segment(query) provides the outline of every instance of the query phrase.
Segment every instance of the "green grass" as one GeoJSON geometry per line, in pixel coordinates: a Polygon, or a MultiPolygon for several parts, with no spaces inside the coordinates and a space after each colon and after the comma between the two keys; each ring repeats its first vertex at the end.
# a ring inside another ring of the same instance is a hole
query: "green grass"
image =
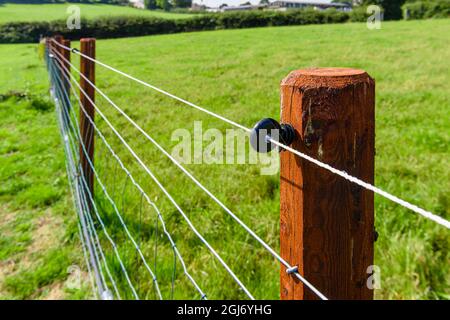
{"type": "Polygon", "coordinates": [[[80,6],[81,18],[90,19],[99,17],[125,15],[133,16],[156,17],[172,19],[183,18],[192,16],[188,14],[180,14],[157,11],[143,10],[130,7],[102,4],[79,4],[70,3],[66,4],[0,4],[0,23],[30,21],[49,21],[63,19],[67,19],[69,15],[67,12],[67,8],[72,5],[80,6]]]}
{"type": "MultiPolygon", "coordinates": [[[[450,26],[450,20],[383,23],[383,30],[369,32],[364,24],[331,25],[234,30],[97,41],[97,56],[100,60],[247,126],[251,126],[263,117],[279,117],[279,82],[291,71],[299,68],[336,66],[364,68],[377,82],[376,129],[376,185],[448,219],[450,215],[449,127],[450,123],[450,44],[446,31],[450,26]]],[[[30,102],[8,100],[0,105],[1,143],[0,183],[4,191],[0,196],[0,201],[20,215],[41,208],[56,210],[69,226],[63,247],[78,247],[78,264],[81,255],[73,229],[74,222],[63,172],[63,156],[53,112],[30,108],[30,102]],[[34,196],[40,189],[43,199],[39,201],[34,196]]],[[[404,299],[445,299],[450,297],[448,265],[450,258],[450,238],[447,230],[380,197],[376,197],[376,228],[380,235],[376,245],[376,263],[381,269],[381,290],[377,291],[377,298],[404,299]]],[[[257,298],[278,299],[278,264],[199,189],[99,97],[99,105],[187,213],[201,232],[257,298]]],[[[187,165],[188,169],[254,230],[273,247],[278,248],[279,226],[279,176],[261,176],[256,165],[187,165]]],[[[228,129],[228,125],[131,82],[98,66],[96,83],[168,151],[176,144],[170,135],[177,128],[193,129],[193,121],[202,121],[204,130],[209,128],[228,129]]],[[[159,207],[191,273],[210,298],[245,298],[217,262],[201,244],[171,204],[138,166],[98,116],[97,123],[130,170],[159,207]]],[[[134,235],[141,241],[144,252],[153,268],[156,237],[158,245],[157,273],[164,297],[170,297],[173,257],[170,246],[155,226],[155,212],[146,206],[141,206],[140,197],[99,141],[96,146],[96,168],[134,235]]],[[[0,92],[11,90],[27,91],[45,96],[47,85],[45,71],[33,45],[2,45],[0,92]]],[[[102,216],[118,244],[127,267],[134,270],[132,278],[143,298],[155,298],[151,281],[118,223],[113,210],[96,186],[97,198],[102,216]]],[[[57,268],[42,273],[39,267],[52,252],[49,247],[37,264],[36,275],[24,272],[5,276],[3,286],[7,295],[18,298],[30,297],[32,291],[63,279],[57,268]],[[21,284],[24,279],[33,284],[33,290],[21,284]]],[[[174,298],[199,298],[182,273],[178,262],[174,298]]],[[[119,275],[120,269],[107,241],[102,238],[113,273],[119,275]]],[[[24,253],[12,250],[2,254],[19,261],[24,253]]],[[[34,232],[24,227],[25,232],[10,230],[10,238],[34,232]]],[[[123,277],[117,278],[125,297],[129,297],[123,277]]],[[[68,255],[54,262],[65,266],[68,255]]],[[[80,297],[81,293],[71,293],[70,297],[80,297]]],[[[24,249],[30,243],[25,236],[24,249]]]]}
{"type": "MultiPolygon", "coordinates": [[[[42,97],[32,97],[24,99],[12,98],[0,102],[0,114],[2,118],[0,133],[0,259],[0,299],[47,298],[55,297],[64,298],[76,298],[79,292],[83,292],[83,297],[90,297],[86,294],[85,285],[73,294],[58,283],[63,278],[68,278],[67,268],[72,264],[81,265],[83,260],[78,241],[73,235],[77,230],[67,194],[67,185],[64,173],[64,160],[60,148],[60,139],[54,133],[57,129],[54,119],[54,112],[46,106],[51,106],[49,101],[44,102],[43,92],[36,89],[42,97]]],[[[35,52],[31,51],[30,56],[34,56],[35,52]]],[[[25,65],[24,70],[28,70],[25,65]]]]}

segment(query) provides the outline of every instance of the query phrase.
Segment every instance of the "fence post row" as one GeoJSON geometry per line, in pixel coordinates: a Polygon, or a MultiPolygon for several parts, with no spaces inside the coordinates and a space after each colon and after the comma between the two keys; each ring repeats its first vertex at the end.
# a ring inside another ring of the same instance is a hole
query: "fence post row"
{"type": "MultiPolygon", "coordinates": [[[[373,299],[373,291],[366,285],[370,276],[367,272],[369,266],[373,265],[374,233],[374,194],[289,152],[281,152],[280,198],[280,238],[281,256],[290,263],[299,267],[299,272],[329,299],[373,299]]],[[[375,97],[375,82],[366,72],[361,70],[338,68],[319,68],[293,71],[281,82],[281,102],[282,122],[291,124],[296,131],[297,138],[292,147],[310,156],[372,184],[374,183],[375,97]]],[[[318,299],[311,291],[282,268],[280,282],[281,299],[318,299]]]]}
{"type": "MultiPolygon", "coordinates": [[[[290,152],[281,152],[280,191],[280,255],[299,270],[302,275],[329,299],[373,299],[373,291],[370,285],[370,268],[373,264],[375,234],[374,225],[374,194],[290,152]]],[[[281,82],[281,121],[294,127],[297,137],[291,147],[373,185],[374,182],[375,126],[375,84],[373,79],[363,70],[339,68],[318,68],[293,71],[281,82]]],[[[88,185],[88,190],[81,184],[80,188],[85,200],[94,195],[94,174],[91,166],[94,162],[94,127],[81,109],[79,117],[81,139],[79,148],[81,173],[88,185]]],[[[280,277],[280,299],[317,299],[316,295],[296,278],[286,273],[286,269],[282,265],[280,277]]],[[[93,121],[95,117],[95,88],[84,78],[80,76],[80,102],[87,114],[93,121]]],[[[95,86],[95,63],[80,55],[80,72],[95,86]]],[[[80,52],[84,55],[95,59],[95,38],[80,39],[80,52]]],[[[70,61],[70,51],[61,49],[47,40],[47,45],[70,61]]],[[[57,42],[70,48],[70,41],[55,36],[57,42]]],[[[70,93],[70,83],[64,79],[62,89],[70,93]]],[[[70,63],[62,62],[63,66],[70,72],[70,63]]],[[[70,108],[70,101],[64,101],[62,106],[70,108]]]]}
{"type": "MultiPolygon", "coordinates": [[[[80,72],[87,78],[80,77],[80,85],[82,92],[80,89],[80,98],[81,104],[84,108],[86,115],[80,107],[80,132],[81,136],[80,147],[80,163],[83,177],[84,177],[90,193],[93,197],[94,191],[94,174],[91,166],[89,162],[94,163],[94,127],[87,117],[86,113],[93,121],[95,117],[95,109],[92,102],[95,102],[95,89],[86,79],[95,85],[95,63],[87,58],[80,56],[80,72]],[[82,150],[84,145],[86,153],[82,150]]],[[[96,40],[93,38],[85,38],[80,40],[80,52],[89,57],[95,59],[96,40]]],[[[83,188],[86,198],[89,199],[88,191],[83,188]]]]}
{"type": "MultiPolygon", "coordinates": [[[[48,60],[48,64],[56,63],[58,67],[53,71],[56,78],[52,78],[55,94],[61,102],[63,125],[66,130],[77,130],[70,119],[71,105],[70,97],[71,85],[70,69],[71,51],[64,48],[53,43],[52,38],[46,38],[46,51],[48,56],[51,51],[55,52],[53,61],[48,60]]],[[[89,161],[94,162],[94,131],[93,126],[86,117],[80,106],[80,140],[79,153],[82,179],[83,177],[87,183],[89,189],[86,189],[83,183],[77,178],[78,188],[82,194],[77,195],[82,203],[86,205],[80,210],[92,210],[92,205],[89,200],[92,195],[93,198],[93,172],[89,161]],[[84,151],[82,144],[86,146],[87,156],[84,151]]],[[[79,212],[79,216],[82,233],[89,254],[90,262],[94,272],[96,285],[98,290],[99,297],[103,299],[109,299],[111,296],[106,292],[99,274],[100,267],[95,259],[95,249],[87,230],[88,223],[83,212],[79,212]]],[[[80,63],[80,72],[95,85],[95,71],[94,64],[87,59],[81,58],[80,63]]],[[[95,39],[81,39],[81,52],[95,59],[95,39]]],[[[86,93],[92,101],[95,101],[95,89],[82,77],[80,77],[80,86],[86,93]]],[[[80,89],[80,101],[90,116],[94,121],[94,106],[85,96],[80,89]]],[[[53,39],[58,43],[68,48],[71,46],[70,40],[66,40],[61,36],[55,36],[53,39]]]]}
{"type": "MultiPolygon", "coordinates": [[[[65,77],[63,77],[62,82],[64,86],[64,88],[67,93],[67,108],[71,108],[70,97],[70,70],[71,52],[62,48],[59,48],[62,50],[60,51],[62,55],[66,60],[63,61],[63,67],[64,65],[63,72],[65,73],[65,77]]],[[[62,39],[62,45],[69,48],[71,47],[71,43],[70,40],[64,39],[62,39]]],[[[69,115],[70,110],[67,110],[69,115]]]]}
{"type": "MultiPolygon", "coordinates": [[[[64,119],[64,125],[70,124],[70,119],[67,118],[70,112],[71,105],[70,98],[70,84],[68,79],[70,79],[70,51],[66,50],[61,47],[51,44],[53,45],[52,49],[58,53],[54,54],[60,58],[54,61],[58,66],[57,70],[59,80],[56,85],[59,89],[59,98],[61,101],[61,107],[65,109],[62,115],[64,119]],[[62,59],[58,56],[58,54],[63,57],[68,60],[67,62],[62,59]]],[[[70,47],[70,40],[65,40],[62,36],[58,35],[54,37],[55,41],[60,44],[65,46],[70,47]]]]}

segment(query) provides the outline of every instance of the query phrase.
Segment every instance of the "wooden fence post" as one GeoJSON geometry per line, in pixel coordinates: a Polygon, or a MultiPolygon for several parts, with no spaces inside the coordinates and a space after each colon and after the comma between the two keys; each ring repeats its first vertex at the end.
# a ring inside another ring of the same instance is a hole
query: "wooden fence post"
{"type": "MultiPolygon", "coordinates": [[[[80,147],[80,162],[82,173],[89,190],[93,198],[94,192],[94,174],[90,163],[94,164],[94,127],[80,107],[80,132],[81,136],[80,147]],[[85,153],[81,144],[83,144],[86,152],[85,153]]],[[[82,77],[80,77],[80,85],[82,89],[80,92],[80,98],[81,104],[86,112],[93,121],[95,116],[95,109],[92,102],[95,102],[95,88],[87,81],[82,77]]],[[[80,72],[95,85],[95,63],[80,55],[80,72]]],[[[91,38],[80,39],[80,52],[85,55],[94,59],[95,59],[95,47],[96,39],[91,38]]],[[[89,194],[87,194],[87,190],[84,190],[86,199],[89,199],[89,194]]]]}
{"type": "MultiPolygon", "coordinates": [[[[70,77],[70,67],[71,55],[71,51],[61,48],[61,53],[65,60],[63,60],[63,67],[64,65],[63,71],[65,75],[64,77],[63,75],[63,80],[64,88],[67,94],[67,107],[70,107],[70,77]]],[[[62,41],[62,45],[69,48],[71,47],[71,43],[70,40],[64,39],[62,41]]]]}
{"type": "MultiPolygon", "coordinates": [[[[367,287],[367,268],[373,264],[374,226],[374,194],[358,186],[289,152],[283,151],[281,155],[280,208],[280,236],[281,256],[294,266],[298,266],[301,274],[329,299],[373,299],[373,291],[367,287]]],[[[316,68],[293,71],[281,82],[281,102],[282,122],[291,124],[295,128],[297,136],[292,147],[310,156],[372,184],[374,180],[375,100],[375,82],[365,71],[341,68],[316,68]]],[[[318,299],[312,292],[295,278],[287,274],[282,266],[280,281],[281,299],[318,299]]]]}
{"type": "MultiPolygon", "coordinates": [[[[54,60],[57,67],[57,70],[55,71],[56,75],[61,75],[60,77],[58,76],[58,78],[62,80],[63,79],[62,72],[62,67],[63,63],[58,61],[62,61],[61,57],[59,57],[57,53],[62,54],[61,48],[56,44],[54,44],[51,40],[50,42],[52,50],[52,54],[55,56],[54,60]]],[[[56,35],[53,39],[54,39],[54,41],[60,44],[62,44],[63,38],[61,35],[56,35]]],[[[60,84],[58,79],[55,79],[55,84],[60,90],[57,92],[61,93],[62,88],[60,88],[60,84]]]]}

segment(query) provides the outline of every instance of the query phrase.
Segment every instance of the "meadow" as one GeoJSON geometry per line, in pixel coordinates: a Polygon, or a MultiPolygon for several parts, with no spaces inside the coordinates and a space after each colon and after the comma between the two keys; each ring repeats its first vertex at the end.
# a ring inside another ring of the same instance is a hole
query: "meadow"
{"type": "Polygon", "coordinates": [[[14,22],[47,21],[66,19],[69,15],[67,12],[67,8],[72,5],[80,7],[81,17],[87,19],[112,16],[132,16],[155,17],[165,18],[169,19],[186,18],[193,15],[188,14],[166,13],[168,12],[149,10],[143,10],[130,7],[104,4],[86,4],[67,3],[63,4],[0,4],[0,23],[14,22]]]}
{"type": "MultiPolygon", "coordinates": [[[[377,82],[376,123],[376,185],[446,218],[450,218],[450,170],[448,165],[450,136],[450,44],[448,37],[449,19],[404,22],[384,22],[381,30],[368,31],[365,24],[328,25],[217,31],[97,41],[98,59],[197,104],[250,127],[263,117],[279,118],[279,83],[290,71],[301,68],[339,66],[365,69],[377,82]]],[[[0,103],[0,298],[85,298],[91,296],[65,174],[64,156],[51,103],[48,97],[48,81],[43,61],[39,60],[36,45],[0,45],[0,94],[14,90],[28,95],[5,98],[0,103]],[[82,266],[85,281],[81,290],[69,289],[67,268],[74,264],[82,266]]],[[[279,266],[274,260],[149,142],[99,97],[99,106],[195,223],[198,229],[231,267],[256,298],[279,299],[279,266]]],[[[381,289],[376,291],[376,297],[382,299],[450,299],[450,276],[447,271],[450,259],[450,238],[447,230],[376,196],[376,228],[379,234],[374,262],[381,268],[381,289]]],[[[257,165],[192,165],[186,166],[202,183],[273,247],[278,248],[279,226],[279,175],[262,176],[257,165]]],[[[155,223],[155,211],[141,204],[140,197],[99,141],[96,146],[96,167],[133,233],[139,237],[144,253],[156,270],[164,297],[195,299],[200,298],[183,276],[179,264],[173,293],[171,287],[173,256],[170,247],[155,223]]],[[[97,84],[168,151],[178,143],[170,139],[173,131],[180,128],[192,129],[195,121],[202,121],[203,129],[216,128],[225,131],[228,125],[123,78],[99,66],[97,70],[97,84]]],[[[160,209],[189,270],[210,299],[246,298],[190,230],[175,209],[133,160],[99,116],[97,123],[118,154],[160,209]]],[[[152,283],[122,231],[100,189],[96,188],[101,212],[121,250],[142,298],[155,298],[152,283]]],[[[101,238],[115,275],[120,275],[119,267],[106,240],[101,238]]],[[[131,298],[122,276],[118,281],[125,297],[131,298]]]]}

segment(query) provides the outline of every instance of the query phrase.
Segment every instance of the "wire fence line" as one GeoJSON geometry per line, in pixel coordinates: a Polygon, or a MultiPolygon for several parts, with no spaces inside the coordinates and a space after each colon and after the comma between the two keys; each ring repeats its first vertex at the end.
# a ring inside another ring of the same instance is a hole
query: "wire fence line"
{"type": "MultiPolygon", "coordinates": [[[[87,188],[88,191],[89,195],[89,200],[92,205],[98,221],[99,221],[106,236],[109,241],[110,241],[113,248],[118,259],[124,274],[131,289],[135,298],[139,300],[139,298],[134,287],[131,283],[130,277],[129,276],[120,257],[117,246],[114,242],[111,237],[107,232],[106,227],[101,218],[96,205],[95,201],[92,196],[87,188]]],[[[110,198],[104,186],[99,179],[98,175],[96,171],[94,171],[94,174],[106,195],[113,205],[117,213],[120,215],[117,210],[115,203],[110,198]]],[[[158,296],[162,298],[158,286],[157,288],[156,278],[153,273],[148,266],[148,263],[145,261],[144,263],[149,270],[156,285],[158,296]]],[[[77,140],[80,144],[83,150],[83,152],[86,156],[86,146],[82,142],[80,138],[80,131],[74,133],[77,135],[77,140]]],[[[77,175],[81,178],[82,185],[86,190],[87,186],[85,178],[80,174],[77,175]]],[[[70,120],[70,115],[67,114],[67,110],[66,110],[65,118],[70,120]]],[[[72,127],[78,128],[79,127],[78,123],[72,127]]],[[[92,161],[88,164],[93,168],[92,161]]],[[[70,140],[74,140],[69,133],[70,140]]],[[[126,227],[122,219],[121,224],[122,222],[125,229],[126,227]]],[[[121,296],[116,292],[118,299],[121,296]]],[[[77,122],[75,114],[74,116],[75,122],[77,122]]],[[[142,252],[141,257],[143,258],[142,252]]],[[[75,150],[75,147],[72,148],[75,150]]],[[[128,231],[128,235],[130,235],[128,231]]],[[[71,144],[74,145],[74,143],[71,144]]]]}
{"type": "MultiPolygon", "coordinates": [[[[79,214],[80,224],[82,235],[84,231],[83,242],[87,241],[91,244],[93,249],[92,262],[88,265],[88,269],[91,269],[93,264],[97,278],[101,279],[101,281],[97,280],[97,285],[99,292],[99,296],[106,299],[110,296],[104,276],[98,258],[97,247],[99,247],[104,265],[110,280],[114,287],[117,298],[120,298],[115,282],[111,275],[110,271],[98,238],[95,227],[93,226],[92,219],[88,209],[88,202],[81,192],[79,190],[81,187],[78,180],[81,176],[79,173],[80,171],[77,164],[79,160],[74,161],[72,156],[77,154],[73,136],[70,132],[64,130],[69,126],[64,121],[62,115],[59,118],[60,125],[65,146],[68,165],[70,171],[69,176],[71,184],[71,189],[77,191],[73,191],[75,206],[79,214]],[[95,233],[95,241],[91,236],[95,233]]],[[[60,105],[60,99],[56,98],[56,104],[60,114],[64,114],[60,105]]],[[[103,232],[107,232],[105,228],[103,232]]],[[[115,243],[111,243],[114,247],[115,243]]],[[[65,119],[68,119],[67,114],[65,119]]]]}
{"type": "MultiPolygon", "coordinates": [[[[238,277],[217,252],[201,234],[197,229],[184,211],[175,200],[173,197],[156,177],[154,174],[124,139],[122,136],[103,113],[81,87],[78,83],[73,75],[69,74],[73,81],[80,91],[90,102],[94,107],[96,111],[108,125],[114,133],[138,162],[140,165],[147,173],[172,203],[185,220],[191,229],[197,236],[200,240],[216,258],[238,285],[250,299],[254,299],[253,295],[249,291],[238,277]]],[[[61,59],[61,55],[55,52],[61,59]]],[[[66,68],[64,71],[68,71],[66,68]]]]}
{"type": "MultiPolygon", "coordinates": [[[[433,213],[408,202],[400,198],[370,184],[341,170],[335,168],[283,144],[267,135],[266,139],[284,149],[302,158],[347,180],[375,193],[408,209],[423,216],[424,217],[449,229],[450,229],[450,221],[447,220],[433,213]]],[[[65,50],[69,50],[73,53],[78,55],[127,78],[185,104],[230,124],[247,132],[251,132],[252,129],[204,108],[157,87],[115,68],[98,60],[84,54],[77,49],[65,46],[53,40],[54,43],[65,50]]]]}
{"type": "MultiPolygon", "coordinates": [[[[89,193],[89,199],[86,199],[86,195],[82,192],[78,192],[78,193],[82,200],[83,207],[81,211],[83,213],[88,225],[87,229],[91,239],[93,234],[94,238],[94,250],[97,246],[98,246],[100,253],[110,280],[114,288],[116,295],[120,300],[120,294],[117,288],[116,283],[112,277],[97,234],[92,217],[90,213],[89,207],[89,203],[93,206],[95,213],[98,214],[98,212],[94,201],[89,193]]],[[[77,136],[75,139],[70,131],[68,135],[70,143],[70,151],[77,155],[75,141],[80,141],[79,136],[80,135],[79,130],[76,134],[77,136]]],[[[80,180],[81,182],[81,188],[85,189],[87,187],[85,179],[83,175],[79,174],[80,170],[76,174],[76,179],[79,180],[76,185],[80,188],[80,180]]],[[[101,224],[106,236],[110,241],[112,246],[116,248],[116,244],[112,240],[107,233],[106,228],[103,223],[99,215],[97,215],[98,220],[101,224]]],[[[104,290],[103,295],[109,295],[109,291],[106,284],[105,278],[103,275],[101,267],[100,270],[100,274],[103,280],[104,285],[106,289],[104,290]]],[[[60,112],[65,115],[66,119],[70,119],[70,116],[67,112],[67,108],[59,108],[64,111],[60,112]]],[[[95,251],[94,252],[98,265],[100,265],[98,255],[95,251]]],[[[129,279],[128,275],[125,269],[123,269],[125,275],[127,279],[129,279]]],[[[134,293],[135,291],[130,282],[130,288],[131,286],[134,293]]],[[[118,256],[119,261],[121,261],[120,256],[118,256]]],[[[123,266],[123,262],[120,262],[122,266],[123,266]]],[[[79,128],[77,125],[75,128],[79,128]]],[[[84,145],[82,149],[85,149],[84,145]]],[[[79,164],[79,158],[77,162],[79,164]]]]}
{"type": "MultiPolygon", "coordinates": [[[[79,212],[83,214],[83,218],[87,223],[88,236],[93,242],[94,255],[98,265],[101,264],[97,252],[99,252],[102,261],[107,273],[109,279],[114,289],[116,295],[120,300],[120,294],[109,267],[96,230],[93,219],[89,213],[89,207],[85,204],[91,202],[91,199],[87,200],[85,194],[77,192],[75,194],[79,195],[82,200],[76,204],[79,212]]],[[[76,148],[73,135],[72,135],[71,131],[66,132],[62,131],[65,138],[68,137],[69,144],[66,153],[70,164],[67,169],[71,171],[69,175],[71,190],[73,195],[73,185],[78,177],[84,180],[83,176],[78,174],[74,169],[76,168],[75,164],[79,162],[78,152],[75,152],[76,148]]],[[[62,99],[58,99],[57,104],[60,114],[65,117],[60,117],[61,128],[68,128],[70,127],[79,129],[78,122],[74,127],[71,122],[65,123],[63,119],[67,120],[71,119],[66,108],[61,108],[59,102],[62,99]]],[[[109,292],[107,288],[105,278],[101,268],[99,269],[100,275],[106,289],[104,292],[109,297],[109,292]]],[[[64,90],[61,90],[66,100],[64,101],[69,101],[68,93],[64,90]]],[[[63,85],[60,78],[57,78],[57,83],[61,88],[63,85]]],[[[78,129],[77,136],[79,137],[80,134],[78,129]]],[[[75,184],[76,188],[79,187],[79,184],[75,184]]],[[[71,107],[70,109],[73,115],[73,110],[71,107]]],[[[79,139],[75,138],[76,142],[79,139]]]]}
{"type": "MultiPolygon", "coordinates": [[[[71,68],[78,74],[106,100],[149,141],[151,142],[167,157],[192,181],[200,188],[244,229],[252,237],[257,241],[277,260],[298,279],[303,283],[321,299],[326,300],[327,298],[305,278],[301,276],[299,272],[294,270],[294,266],[291,265],[263,240],[220,200],[197,179],[158,143],[134,121],[115,103],[100,89],[85,76],[74,66],[61,55],[57,53],[59,57],[63,59],[65,63],[70,63],[71,68]]],[[[110,123],[101,111],[94,105],[96,110],[104,120],[110,123]]]]}
{"type": "MultiPolygon", "coordinates": [[[[287,273],[295,277],[321,299],[328,300],[325,295],[299,273],[298,266],[292,265],[285,260],[250,228],[232,211],[197,179],[179,162],[174,158],[154,139],[144,130],[106,94],[93,83],[58,51],[53,50],[48,54],[55,61],[60,73],[70,85],[72,91],[77,98],[80,109],[93,127],[97,135],[102,141],[113,157],[146,201],[154,209],[166,235],[174,250],[174,271],[175,273],[177,257],[181,263],[186,276],[200,294],[202,299],[207,298],[188,271],[183,259],[167,229],[160,211],[131,174],[106,139],[102,132],[88,114],[77,95],[77,91],[86,98],[100,116],[137,162],[152,179],[175,207],[185,220],[191,229],[208,249],[217,259],[241,289],[250,299],[254,299],[254,297],[220,256],[197,230],[186,214],[173,197],[144,162],[130,146],[117,129],[83,89],[72,74],[64,65],[68,65],[73,70],[144,136],[147,140],[153,143],[157,149],[176,165],[189,179],[201,189],[245,230],[251,237],[257,241],[277,260],[285,267],[287,273]]],[[[290,147],[267,135],[266,140],[297,156],[337,175],[363,188],[371,191],[445,227],[450,229],[450,222],[443,218],[393,195],[359,179],[290,147]]],[[[67,47],[53,40],[53,43],[62,48],[102,66],[127,78],[205,113],[210,115],[247,132],[251,132],[253,130],[240,124],[174,95],[168,92],[88,56],[75,49],[67,47]]],[[[153,280],[158,296],[162,298],[155,275],[147,263],[143,254],[138,245],[130,233],[114,201],[99,178],[93,163],[87,158],[94,175],[104,194],[113,207],[121,223],[142,259],[153,280]]],[[[86,147],[82,144],[81,133],[76,138],[81,142],[82,152],[87,156],[86,147]]],[[[89,196],[90,204],[95,207],[95,199],[89,196]]],[[[75,125],[79,130],[79,125],[76,121],[76,115],[74,113],[75,125]]],[[[99,222],[101,218],[98,212],[94,209],[99,222]]],[[[83,183],[83,188],[88,188],[85,179],[83,183]]],[[[96,239],[95,230],[90,238],[96,239]]],[[[172,280],[172,298],[174,283],[172,280]]],[[[92,222],[91,229],[95,227],[92,222]]]]}
{"type": "MultiPolygon", "coordinates": [[[[103,134],[92,119],[87,113],[77,94],[76,90],[73,86],[72,82],[69,82],[71,90],[74,92],[75,96],[79,103],[80,109],[85,115],[88,120],[92,125],[98,136],[107,148],[111,154],[116,160],[121,168],[126,174],[133,184],[138,190],[142,196],[150,206],[154,209],[161,224],[163,228],[163,231],[167,237],[173,249],[181,264],[186,275],[190,280],[198,292],[199,292],[202,299],[206,299],[206,295],[200,288],[188,271],[185,263],[172,237],[168,231],[166,227],[165,222],[163,218],[159,209],[153,201],[151,201],[149,196],[143,189],[140,184],[138,184],[133,176],[127,168],[123,163],[123,162],[110,145],[103,134]]],[[[76,116],[73,112],[72,108],[72,116],[75,122],[77,127],[79,126],[76,116]]],[[[64,73],[63,75],[67,80],[71,80],[64,73]]],[[[75,84],[79,84],[76,81],[75,84]]],[[[83,91],[81,91],[84,95],[83,91]]]]}
{"type": "Polygon", "coordinates": [[[78,186],[74,184],[76,173],[76,161],[73,160],[73,155],[69,146],[69,139],[68,134],[65,133],[66,124],[62,118],[62,112],[60,111],[58,90],[55,90],[58,84],[54,83],[55,79],[54,74],[54,66],[52,61],[48,60],[47,63],[49,71],[50,79],[53,84],[51,91],[52,96],[55,100],[56,112],[66,157],[66,167],[68,172],[69,184],[71,190],[75,208],[77,212],[81,238],[83,248],[86,254],[85,257],[87,263],[89,274],[91,278],[93,291],[97,287],[98,293],[94,292],[94,296],[101,296],[103,291],[103,285],[94,256],[92,241],[87,232],[86,224],[84,220],[84,214],[82,211],[81,201],[78,191],[74,191],[78,186]]]}
{"type": "MultiPolygon", "coordinates": [[[[288,272],[294,276],[303,283],[321,299],[327,301],[327,297],[323,294],[298,272],[298,267],[292,266],[264,241],[221,201],[214,195],[175,159],[135,122],[101,90],[86,77],[72,64],[60,54],[56,52],[57,55],[67,63],[88,83],[132,124],[167,157],[179,168],[216,203],[223,209],[242,227],[256,240],[276,259],[286,268],[286,272],[288,272]]],[[[104,115],[95,104],[91,100],[96,110],[109,125],[110,123],[104,115]]],[[[243,285],[242,283],[238,283],[251,299],[254,299],[248,291],[243,285]]],[[[115,131],[112,126],[110,127],[115,131]]]]}

